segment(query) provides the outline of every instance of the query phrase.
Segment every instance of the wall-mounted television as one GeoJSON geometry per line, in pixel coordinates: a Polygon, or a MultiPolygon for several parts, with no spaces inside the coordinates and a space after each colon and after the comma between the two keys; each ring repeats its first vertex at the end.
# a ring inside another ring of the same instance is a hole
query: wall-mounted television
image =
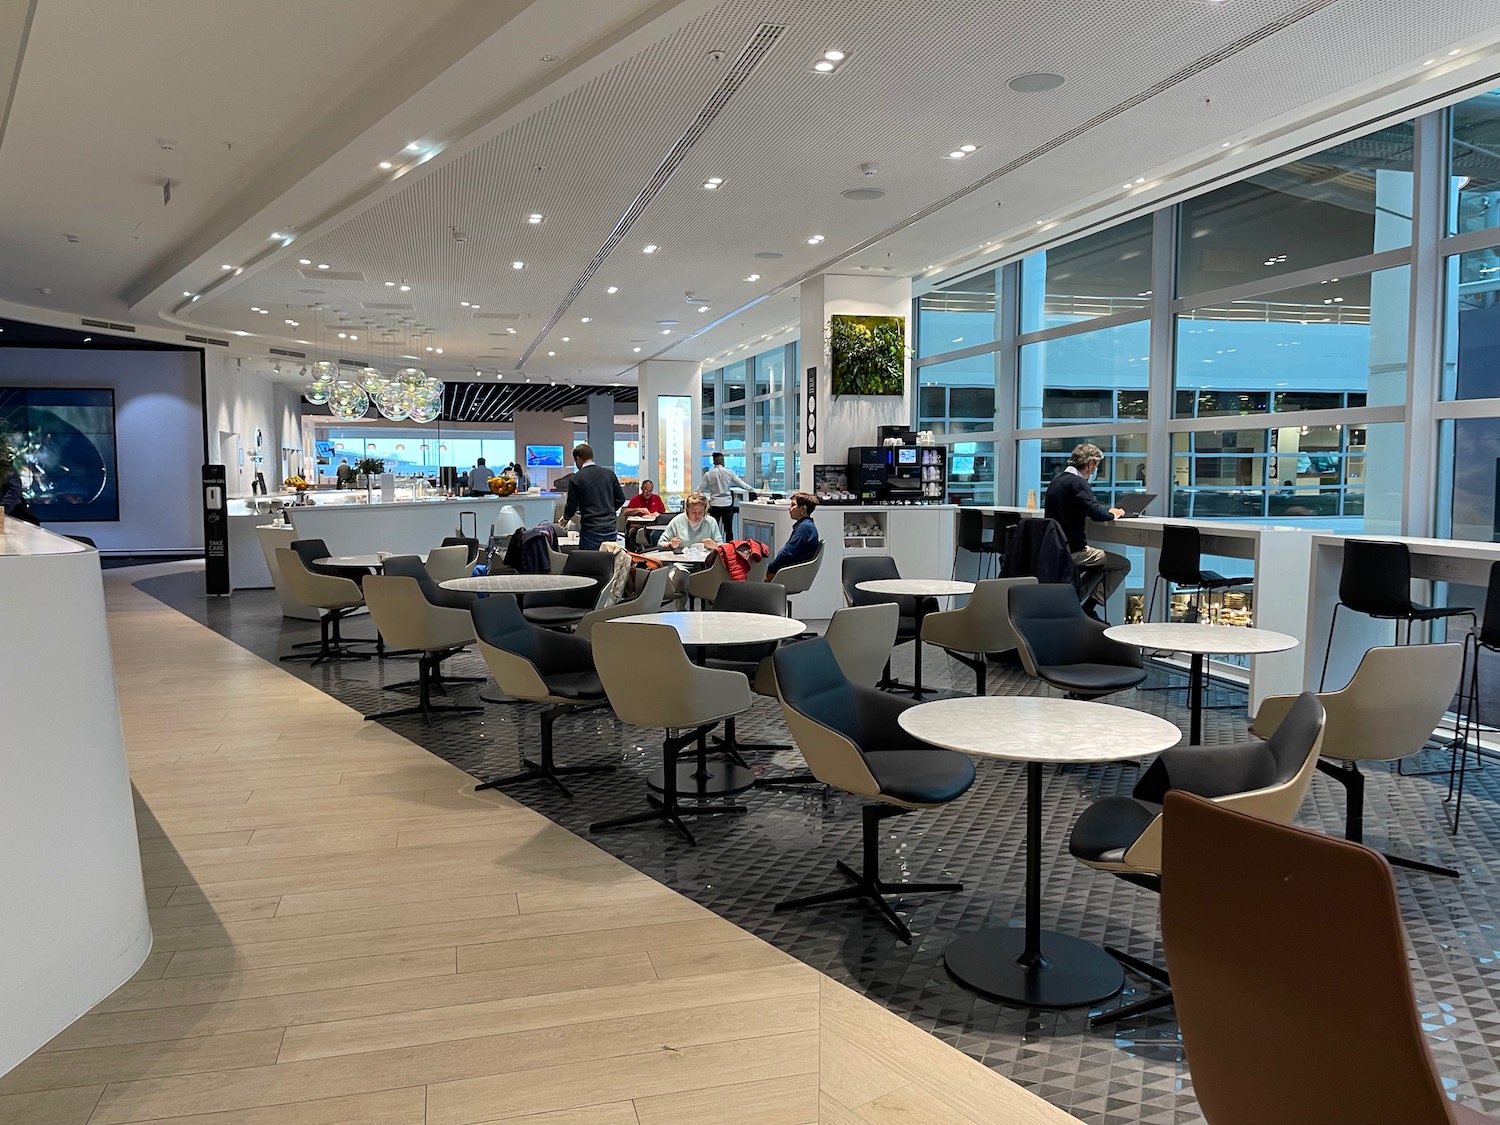
{"type": "Polygon", "coordinates": [[[112,389],[38,388],[0,388],[0,438],[20,453],[14,466],[21,480],[25,502],[40,521],[47,522],[110,522],[119,520],[114,394],[112,389]]]}
{"type": "Polygon", "coordinates": [[[564,468],[564,447],[560,445],[527,445],[525,449],[526,467],[531,468],[564,468]]]}

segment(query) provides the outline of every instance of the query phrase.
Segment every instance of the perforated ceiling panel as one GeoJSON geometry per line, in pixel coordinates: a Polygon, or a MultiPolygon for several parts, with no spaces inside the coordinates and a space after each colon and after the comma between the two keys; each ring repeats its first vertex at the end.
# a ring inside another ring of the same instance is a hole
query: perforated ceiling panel
{"type": "MultiPolygon", "coordinates": [[[[731,0],[482,144],[417,175],[407,186],[296,253],[368,280],[327,284],[325,326],[353,316],[392,330],[388,351],[414,338],[455,358],[506,368],[529,356],[527,371],[560,377],[609,378],[763,295],[830,268],[913,272],[992,233],[1027,228],[1129,175],[1144,174],[1221,137],[1242,136],[1265,120],[1339,93],[1411,59],[1413,10],[1399,0],[1127,0],[999,6],[988,0],[928,0],[920,5],[858,0],[731,0]],[[735,63],[767,26],[785,28],[688,145],[683,143],[735,63]],[[1006,79],[1037,70],[1063,74],[1067,84],[1046,94],[1015,92],[1006,79]],[[370,310],[396,287],[409,283],[410,315],[370,310]],[[849,55],[834,75],[815,74],[812,64],[830,47],[849,55]],[[887,193],[877,201],[849,202],[840,193],[872,185],[887,193]],[[496,334],[491,309],[517,314],[516,333],[496,334]],[[675,171],[659,186],[652,182],[675,148],[675,171]],[[961,162],[946,155],[965,142],[979,149],[961,162]]],[[[261,331],[307,311],[294,254],[192,309],[219,329],[261,331]]],[[[1495,14],[1446,0],[1422,7],[1422,40],[1445,44],[1488,27],[1495,14]]],[[[783,303],[738,313],[714,338],[733,344],[787,323],[783,303]]],[[[665,356],[690,359],[711,350],[707,340],[665,356]]]]}

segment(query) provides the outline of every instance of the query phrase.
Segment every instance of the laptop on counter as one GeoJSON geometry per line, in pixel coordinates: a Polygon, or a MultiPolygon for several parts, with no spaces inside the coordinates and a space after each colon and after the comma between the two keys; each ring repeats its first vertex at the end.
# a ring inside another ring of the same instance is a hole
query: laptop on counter
{"type": "Polygon", "coordinates": [[[1117,494],[1114,505],[1124,510],[1126,519],[1140,516],[1149,505],[1157,498],[1157,494],[1146,492],[1129,493],[1117,494]]]}

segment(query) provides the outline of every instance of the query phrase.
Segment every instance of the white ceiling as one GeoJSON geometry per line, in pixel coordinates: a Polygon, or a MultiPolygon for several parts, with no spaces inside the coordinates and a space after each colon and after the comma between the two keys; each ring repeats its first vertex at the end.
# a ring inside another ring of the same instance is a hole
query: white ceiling
{"type": "Polygon", "coordinates": [[[1499,72],[1500,10],[1449,0],[1413,7],[1402,0],[1121,0],[1000,6],[989,0],[609,0],[318,0],[225,4],[186,0],[0,2],[0,98],[6,95],[9,59],[21,62],[0,149],[0,300],[228,339],[235,354],[264,357],[270,347],[354,358],[413,355],[447,375],[515,368],[558,380],[613,381],[645,357],[704,360],[796,323],[795,282],[820,271],[940,277],[1145,204],[1187,181],[1197,183],[1499,72]],[[1036,70],[1068,78],[1055,92],[1015,93],[1006,80],[1036,70]],[[814,74],[810,65],[829,47],[849,52],[836,74],[814,74]],[[769,48],[732,83],[736,62],[752,41],[769,48]],[[851,202],[839,193],[869,186],[887,193],[879,201],[851,202]],[[981,147],[962,162],[945,155],[963,142],[981,147]]]}

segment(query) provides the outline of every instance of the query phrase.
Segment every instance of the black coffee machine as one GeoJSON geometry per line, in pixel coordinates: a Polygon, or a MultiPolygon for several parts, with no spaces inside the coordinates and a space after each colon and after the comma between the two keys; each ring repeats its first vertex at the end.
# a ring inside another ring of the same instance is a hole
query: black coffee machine
{"type": "Polygon", "coordinates": [[[849,491],[856,495],[858,503],[878,503],[884,501],[887,479],[886,450],[879,446],[857,446],[848,448],[848,465],[847,484],[849,491]]]}

